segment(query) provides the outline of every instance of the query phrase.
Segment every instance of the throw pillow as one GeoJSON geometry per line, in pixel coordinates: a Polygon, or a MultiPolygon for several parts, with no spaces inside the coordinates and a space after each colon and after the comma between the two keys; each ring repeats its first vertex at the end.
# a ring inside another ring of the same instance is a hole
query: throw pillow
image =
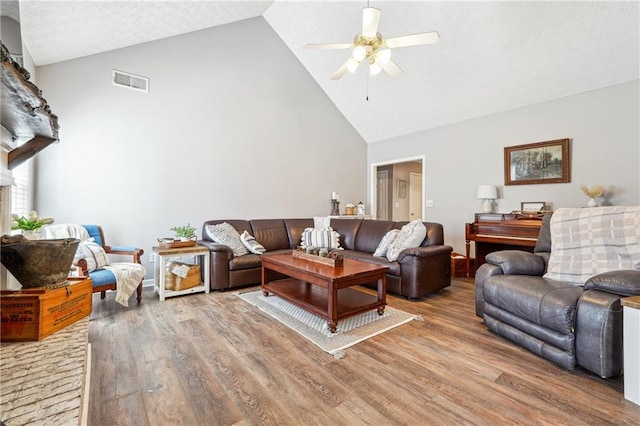
{"type": "Polygon", "coordinates": [[[242,242],[239,234],[233,226],[226,222],[216,225],[207,225],[206,228],[207,235],[215,242],[226,245],[231,248],[235,256],[242,256],[248,254],[249,252],[242,242]]]}
{"type": "Polygon", "coordinates": [[[419,247],[426,236],[426,228],[421,220],[415,220],[403,226],[395,239],[388,248],[387,255],[387,259],[392,262],[397,260],[401,251],[407,248],[419,247]]]}
{"type": "Polygon", "coordinates": [[[74,259],[74,263],[81,259],[85,259],[87,263],[87,272],[92,272],[105,266],[109,265],[109,259],[103,247],[90,239],[79,244],[74,259]]]}
{"type": "Polygon", "coordinates": [[[318,249],[322,248],[331,249],[339,249],[340,247],[339,240],[340,234],[329,227],[330,228],[321,229],[307,228],[303,231],[301,239],[301,244],[302,248],[313,247],[318,249]]]}
{"type": "Polygon", "coordinates": [[[375,251],[374,250],[373,256],[382,257],[386,257],[389,247],[396,238],[400,232],[397,228],[389,231],[384,235],[375,251]]]}
{"type": "Polygon", "coordinates": [[[256,239],[245,230],[240,236],[240,239],[243,244],[251,253],[258,254],[262,254],[266,251],[265,247],[256,241],[256,239]]]}

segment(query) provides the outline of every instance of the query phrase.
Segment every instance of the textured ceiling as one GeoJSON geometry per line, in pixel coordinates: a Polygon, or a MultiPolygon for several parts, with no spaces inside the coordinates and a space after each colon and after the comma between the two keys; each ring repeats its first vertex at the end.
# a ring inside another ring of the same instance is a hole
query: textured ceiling
{"type": "Polygon", "coordinates": [[[348,51],[311,51],[301,49],[307,43],[350,42],[360,29],[363,1],[338,2],[334,1],[130,1],[126,2],[21,0],[20,5],[23,39],[38,66],[262,15],[274,29],[366,142],[374,142],[637,79],[640,75],[639,1],[567,2],[495,2],[371,1],[369,5],[382,9],[379,31],[385,38],[437,30],[441,37],[438,44],[394,49],[392,59],[406,72],[396,79],[382,74],[369,79],[365,66],[337,81],[328,78],[348,57],[348,51]]]}

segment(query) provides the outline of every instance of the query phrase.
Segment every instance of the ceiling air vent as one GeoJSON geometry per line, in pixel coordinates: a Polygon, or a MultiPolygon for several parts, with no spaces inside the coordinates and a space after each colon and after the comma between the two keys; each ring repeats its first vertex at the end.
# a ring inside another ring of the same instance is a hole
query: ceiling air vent
{"type": "Polygon", "coordinates": [[[120,87],[127,88],[148,93],[149,91],[149,78],[136,75],[116,70],[112,70],[112,85],[120,87]]]}

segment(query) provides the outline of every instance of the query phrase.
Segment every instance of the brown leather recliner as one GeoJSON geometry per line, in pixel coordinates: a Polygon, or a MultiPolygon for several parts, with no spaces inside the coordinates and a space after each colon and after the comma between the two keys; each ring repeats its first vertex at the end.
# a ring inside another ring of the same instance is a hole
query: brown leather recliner
{"type": "MultiPolygon", "coordinates": [[[[402,251],[396,262],[389,262],[386,258],[374,257],[373,253],[383,236],[391,229],[399,229],[408,222],[401,222],[355,219],[331,219],[331,227],[340,234],[340,243],[344,257],[380,264],[390,268],[387,274],[387,291],[413,299],[438,291],[450,285],[451,271],[450,255],[453,249],[445,244],[442,224],[426,222],[427,234],[420,247],[402,251]]],[[[202,228],[202,239],[198,242],[211,250],[210,290],[222,290],[261,283],[261,261],[259,255],[252,254],[236,257],[228,246],[216,243],[209,239],[206,230],[207,225],[228,222],[240,233],[246,230],[270,252],[289,251],[300,245],[303,230],[314,226],[314,219],[303,219],[214,220],[205,221],[202,228]]]]}
{"type": "Polygon", "coordinates": [[[518,344],[567,370],[573,370],[577,365],[603,378],[620,376],[623,369],[622,330],[622,310],[620,299],[625,296],[640,295],[640,270],[619,270],[602,273],[592,277],[582,286],[544,278],[551,250],[551,239],[549,226],[550,214],[544,218],[534,253],[512,250],[494,252],[486,256],[486,262],[476,272],[475,285],[476,315],[483,318],[485,323],[490,330],[518,344]]]}

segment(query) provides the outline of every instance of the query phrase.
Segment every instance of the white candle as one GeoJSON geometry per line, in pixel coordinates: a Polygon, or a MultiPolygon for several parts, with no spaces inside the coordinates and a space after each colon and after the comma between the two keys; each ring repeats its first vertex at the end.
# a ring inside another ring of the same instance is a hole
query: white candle
{"type": "Polygon", "coordinates": [[[336,194],[335,200],[338,201],[339,201],[339,194],[336,194]]]}
{"type": "Polygon", "coordinates": [[[334,200],[335,200],[337,195],[336,192],[332,192],[331,199],[334,200]]]}

